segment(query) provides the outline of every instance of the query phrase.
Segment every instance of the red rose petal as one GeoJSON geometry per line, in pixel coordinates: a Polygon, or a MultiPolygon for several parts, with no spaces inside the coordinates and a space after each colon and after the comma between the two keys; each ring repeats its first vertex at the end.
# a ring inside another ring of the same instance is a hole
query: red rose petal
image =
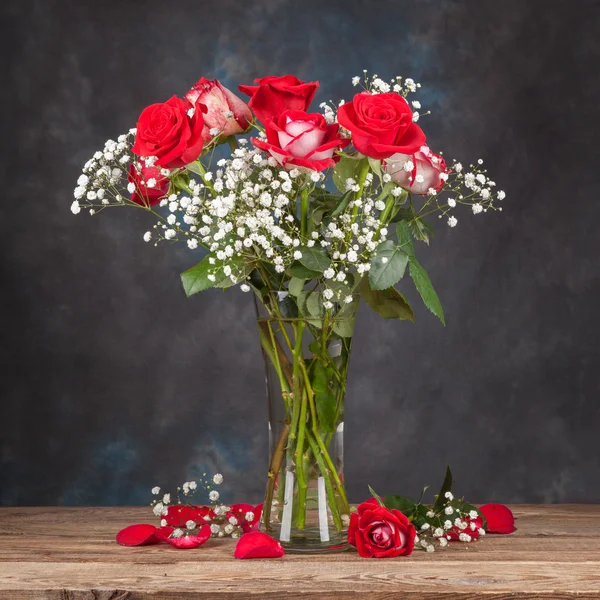
{"type": "Polygon", "coordinates": [[[482,506],[479,509],[486,519],[488,524],[486,531],[488,533],[509,534],[515,531],[514,517],[512,512],[506,505],[489,503],[482,506]]]}
{"type": "Polygon", "coordinates": [[[241,559],[262,558],[277,558],[281,557],[285,554],[284,549],[279,542],[263,532],[254,531],[242,535],[237,544],[234,553],[235,558],[241,559]]]}
{"type": "Polygon", "coordinates": [[[186,535],[176,538],[169,537],[175,529],[172,527],[163,527],[157,530],[157,536],[163,541],[179,549],[188,549],[195,548],[205,543],[210,538],[211,534],[210,525],[205,524],[196,535],[186,535]]]}
{"type": "Polygon", "coordinates": [[[137,546],[155,544],[159,542],[160,538],[156,535],[157,529],[154,525],[148,524],[134,524],[123,529],[117,534],[116,539],[117,543],[124,546],[137,546]]]}

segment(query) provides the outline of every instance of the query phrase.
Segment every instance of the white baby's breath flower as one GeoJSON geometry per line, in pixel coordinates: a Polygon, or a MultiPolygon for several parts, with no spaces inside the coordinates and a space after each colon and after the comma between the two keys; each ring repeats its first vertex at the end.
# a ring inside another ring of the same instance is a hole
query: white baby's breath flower
{"type": "Polygon", "coordinates": [[[154,495],[158,495],[160,493],[161,489],[159,486],[156,486],[152,488],[151,493],[154,495]]]}
{"type": "Polygon", "coordinates": [[[171,497],[169,493],[165,494],[164,493],[163,499],[163,503],[165,504],[169,504],[171,501],[171,497]]]}
{"type": "Polygon", "coordinates": [[[77,199],[71,205],[71,212],[76,215],[77,213],[78,215],[81,211],[81,207],[77,199]]]}
{"type": "Polygon", "coordinates": [[[219,473],[218,473],[213,476],[213,481],[216,485],[220,485],[223,481],[223,475],[219,473]]]}
{"type": "Polygon", "coordinates": [[[456,226],[458,221],[456,217],[452,216],[450,216],[447,222],[449,227],[453,228],[454,227],[456,226]]]}
{"type": "Polygon", "coordinates": [[[447,515],[451,515],[454,513],[454,509],[452,506],[448,506],[444,509],[444,513],[447,515]]]}
{"type": "Polygon", "coordinates": [[[196,522],[192,520],[188,520],[186,523],[186,527],[188,530],[192,530],[196,528],[196,522]]]}
{"type": "Polygon", "coordinates": [[[216,502],[219,498],[219,492],[215,491],[217,490],[212,490],[209,494],[209,498],[212,502],[216,502]]]}

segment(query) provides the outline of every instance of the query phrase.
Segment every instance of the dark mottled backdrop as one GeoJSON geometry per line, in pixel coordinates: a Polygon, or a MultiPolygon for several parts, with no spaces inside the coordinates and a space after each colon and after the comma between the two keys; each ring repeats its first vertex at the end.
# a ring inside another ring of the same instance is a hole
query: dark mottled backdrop
{"type": "Polygon", "coordinates": [[[351,499],[365,498],[367,482],[382,492],[416,493],[423,483],[438,483],[448,462],[454,467],[457,489],[474,501],[539,502],[600,501],[599,387],[600,207],[597,190],[598,2],[509,0],[363,1],[220,0],[215,2],[6,0],[2,5],[2,218],[2,331],[0,451],[0,504],[134,504],[147,502],[151,485],[172,486],[205,471],[221,471],[238,499],[261,499],[268,451],[263,375],[250,297],[234,290],[225,295],[212,291],[186,301],[177,275],[197,258],[185,248],[152,247],[141,240],[151,221],[142,213],[115,211],[93,217],[71,214],[72,191],[82,163],[108,139],[133,126],[142,107],[186,90],[200,76],[218,77],[229,87],[268,74],[291,73],[323,82],[316,101],[351,96],[350,78],[365,68],[387,78],[401,73],[422,82],[421,102],[434,113],[423,122],[431,147],[468,162],[482,156],[507,196],[503,214],[462,215],[455,231],[440,222],[433,246],[419,250],[446,307],[447,328],[416,303],[418,324],[384,322],[362,307],[347,401],[347,477],[351,499]]]}

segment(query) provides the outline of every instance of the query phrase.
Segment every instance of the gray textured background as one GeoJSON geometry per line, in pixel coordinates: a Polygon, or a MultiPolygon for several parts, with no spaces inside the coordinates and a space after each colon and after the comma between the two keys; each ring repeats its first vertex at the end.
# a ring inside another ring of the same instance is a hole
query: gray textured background
{"type": "Polygon", "coordinates": [[[598,299],[600,294],[598,168],[598,2],[590,1],[270,1],[166,2],[162,0],[76,2],[3,1],[2,168],[2,340],[0,426],[0,504],[146,504],[152,484],[171,487],[206,470],[223,472],[230,499],[261,500],[266,466],[267,438],[263,374],[250,297],[237,291],[206,293],[187,301],[177,275],[197,258],[185,248],[151,247],[140,238],[151,222],[143,213],[114,211],[95,217],[71,215],[72,191],[82,163],[108,139],[133,126],[143,106],[184,92],[199,76],[218,77],[229,87],[268,74],[290,73],[323,82],[316,101],[351,96],[350,78],[365,68],[387,78],[401,73],[424,83],[420,101],[434,113],[422,121],[432,148],[467,163],[481,156],[508,197],[502,215],[460,215],[455,231],[440,223],[432,248],[418,248],[446,308],[448,327],[443,327],[415,301],[418,324],[383,322],[363,306],[360,314],[347,401],[347,480],[351,499],[365,498],[367,482],[382,492],[416,494],[424,483],[438,484],[447,461],[455,468],[456,490],[473,501],[538,502],[600,501],[598,299]]]}

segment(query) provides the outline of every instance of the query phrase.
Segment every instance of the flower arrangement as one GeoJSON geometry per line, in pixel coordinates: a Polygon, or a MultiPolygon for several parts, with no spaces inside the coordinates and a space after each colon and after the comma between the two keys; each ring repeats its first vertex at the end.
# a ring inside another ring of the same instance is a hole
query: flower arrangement
{"type": "Polygon", "coordinates": [[[266,532],[276,532],[283,544],[306,539],[310,530],[330,548],[345,538],[351,518],[342,476],[341,434],[343,430],[344,398],[355,316],[361,299],[383,318],[414,321],[414,311],[398,287],[410,278],[427,308],[444,323],[444,311],[426,270],[418,260],[415,242],[429,243],[433,230],[431,218],[436,216],[452,228],[458,224],[457,207],[468,207],[474,215],[499,210],[505,195],[488,176],[480,160],[466,168],[457,160],[449,161],[429,148],[421,123],[421,101],[408,99],[421,88],[413,79],[397,77],[389,82],[365,75],[353,78],[353,86],[362,88],[349,102],[321,103],[319,113],[309,108],[320,84],[290,76],[262,78],[238,88],[250,98],[247,104],[216,80],[201,79],[184,95],[144,108],[134,129],[105,144],[85,165],[74,190],[73,214],[87,208],[92,215],[112,207],[130,206],[154,215],[158,222],[142,236],[146,242],[185,242],[192,253],[203,253],[203,258],[180,276],[187,296],[213,288],[253,291],[257,302],[259,338],[267,367],[267,379],[279,388],[271,407],[271,453],[262,520],[266,532]]]}
{"type": "MultiPolygon", "coordinates": [[[[366,558],[390,558],[411,555],[415,548],[433,553],[437,548],[446,548],[450,541],[469,543],[483,537],[486,532],[508,534],[516,530],[512,513],[505,505],[487,504],[477,508],[452,494],[452,473],[448,467],[440,492],[434,498],[434,504],[421,503],[427,487],[423,491],[418,501],[399,495],[392,495],[382,498],[370,488],[373,497],[352,508],[348,532],[348,543],[356,548],[360,556],[366,558]]],[[[281,544],[265,533],[257,531],[263,505],[238,504],[224,505],[219,502],[220,496],[212,484],[219,485],[224,481],[222,475],[216,473],[211,481],[205,480],[186,482],[177,489],[176,503],[169,492],[152,501],[151,505],[154,515],[160,518],[160,528],[148,524],[130,525],[117,534],[117,543],[127,546],[139,546],[164,542],[180,549],[191,549],[202,545],[211,538],[240,538],[233,555],[237,558],[278,558],[286,554],[281,544]],[[196,505],[190,501],[200,498],[203,493],[209,497],[210,505],[196,505]]],[[[161,489],[157,486],[152,489],[152,495],[161,496],[161,489]]]]}

